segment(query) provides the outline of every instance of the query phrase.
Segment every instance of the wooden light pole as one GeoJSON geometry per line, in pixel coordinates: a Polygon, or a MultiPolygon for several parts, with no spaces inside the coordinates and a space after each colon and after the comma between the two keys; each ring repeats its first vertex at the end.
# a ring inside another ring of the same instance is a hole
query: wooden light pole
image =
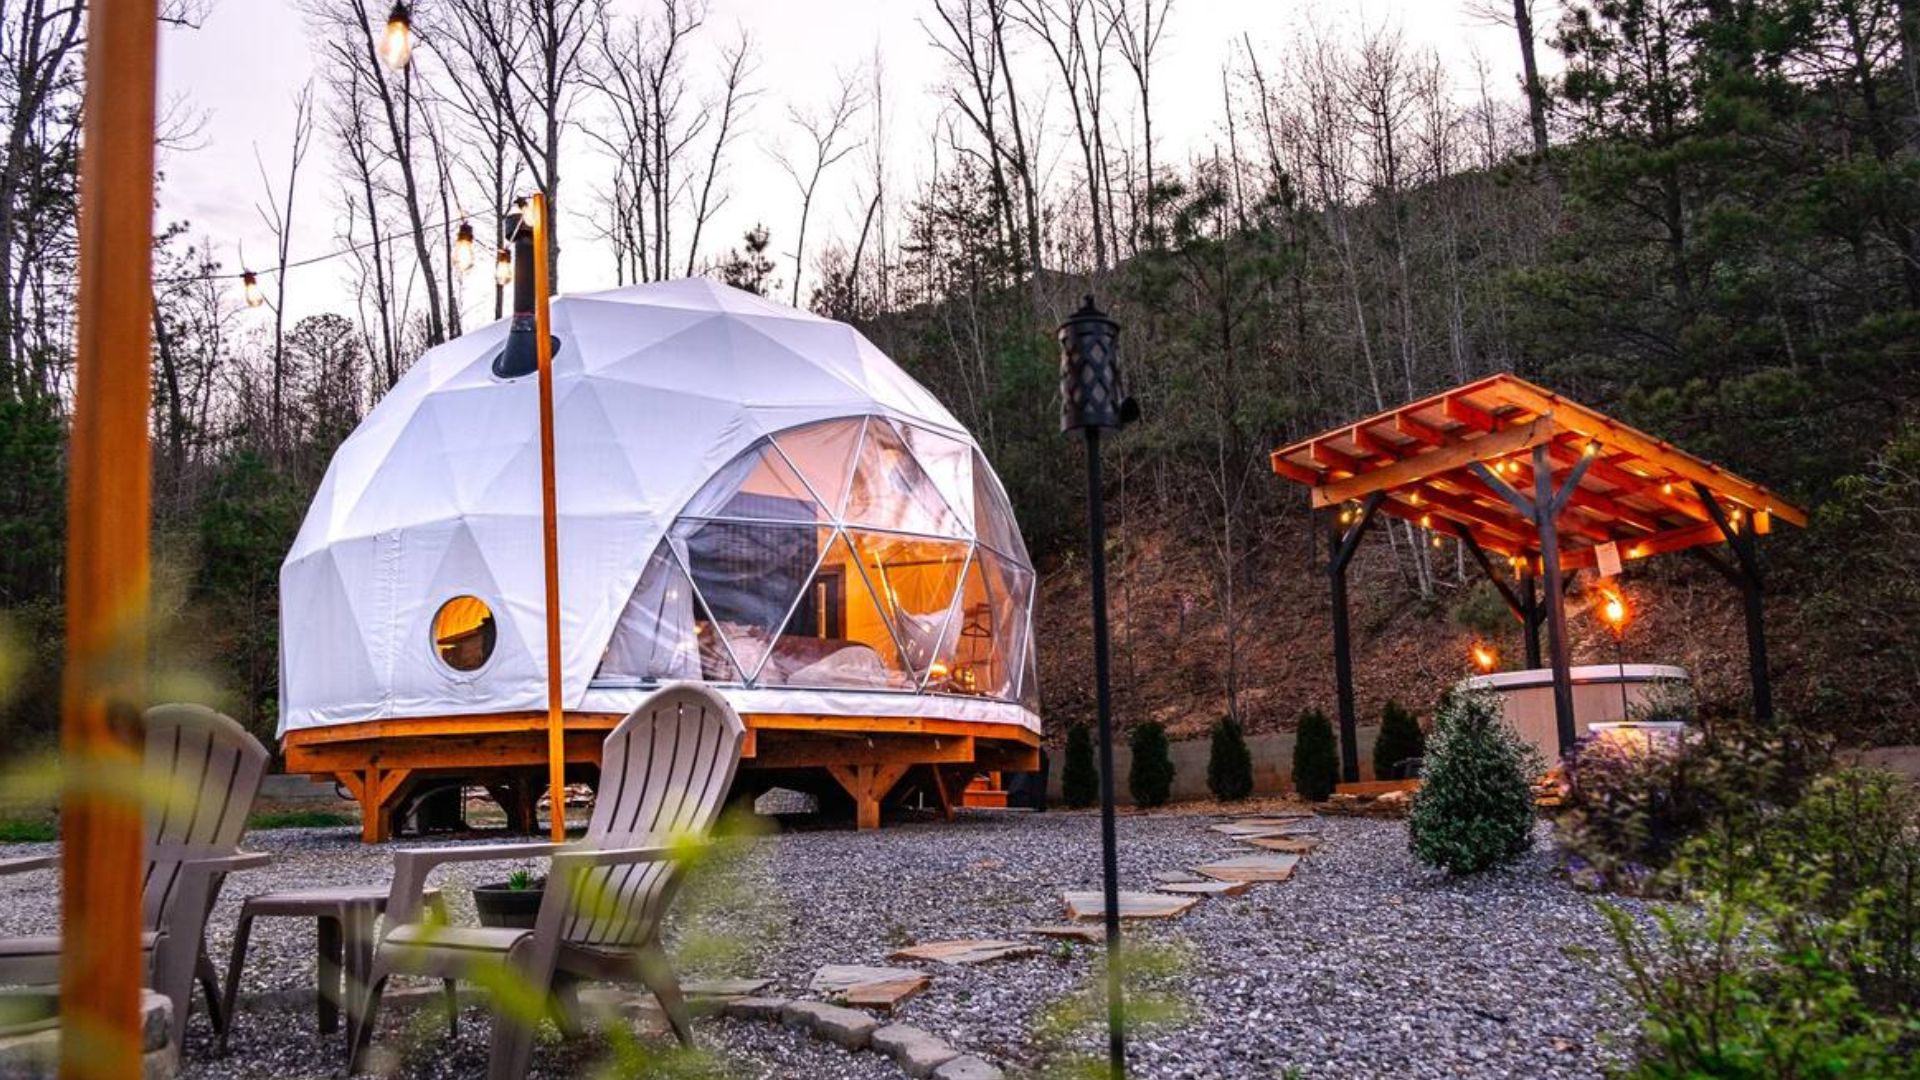
{"type": "Polygon", "coordinates": [[[552,349],[547,231],[550,227],[545,196],[538,192],[530,197],[523,223],[531,225],[536,357],[538,361],[542,505],[548,693],[547,709],[551,836],[555,843],[565,842],[565,746],[556,489],[552,349]]]}
{"type": "Polygon", "coordinates": [[[67,624],[62,707],[62,926],[60,1075],[65,1080],[138,1076],[141,1071],[139,999],[143,961],[140,946],[143,863],[140,718],[146,692],[148,590],[151,263],[157,15],[155,0],[94,0],[88,15],[87,73],[81,187],[75,396],[71,437],[65,595],[67,624]]]}

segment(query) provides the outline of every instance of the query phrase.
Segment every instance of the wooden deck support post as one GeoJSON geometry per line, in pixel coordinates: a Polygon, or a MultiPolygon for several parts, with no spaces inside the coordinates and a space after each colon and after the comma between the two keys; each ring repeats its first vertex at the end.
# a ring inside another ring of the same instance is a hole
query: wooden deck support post
{"type": "Polygon", "coordinates": [[[369,765],[363,770],[337,772],[337,778],[359,804],[362,812],[362,837],[364,843],[382,843],[392,839],[395,813],[411,790],[413,769],[383,769],[377,765],[369,765]]]}
{"type": "Polygon", "coordinates": [[[87,14],[87,89],[81,159],[75,381],[70,451],[65,593],[66,655],[62,691],[62,919],[65,947],[61,963],[59,1075],[65,1080],[139,1076],[142,1058],[140,1013],[143,834],[139,775],[142,757],[141,712],[147,704],[147,620],[149,615],[151,270],[157,17],[155,0],[94,0],[87,14]]]}
{"type": "Polygon", "coordinates": [[[1375,492],[1367,496],[1357,519],[1343,530],[1338,516],[1330,521],[1328,570],[1331,596],[1342,779],[1348,783],[1358,782],[1359,776],[1356,706],[1353,679],[1347,587],[1347,569],[1361,537],[1373,519],[1384,497],[1384,492],[1375,492]]]}
{"type": "Polygon", "coordinates": [[[1527,560],[1527,564],[1522,573],[1520,582],[1523,607],[1523,643],[1526,666],[1530,669],[1537,669],[1543,666],[1541,639],[1543,616],[1541,592],[1538,579],[1532,567],[1532,560],[1527,560]]]}
{"type": "Polygon", "coordinates": [[[878,829],[881,823],[880,802],[912,767],[911,763],[828,765],[827,770],[856,803],[856,825],[859,830],[878,829]]]}

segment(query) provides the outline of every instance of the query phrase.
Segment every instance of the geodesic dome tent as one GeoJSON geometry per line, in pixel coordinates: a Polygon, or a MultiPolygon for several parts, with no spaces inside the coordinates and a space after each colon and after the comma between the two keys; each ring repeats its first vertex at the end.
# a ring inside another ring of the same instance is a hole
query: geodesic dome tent
{"type": "MultiPolygon", "coordinates": [[[[1034,573],[1003,490],[971,437],[934,397],[852,328],[700,278],[556,298],[552,304],[564,703],[569,712],[622,713],[664,680],[695,679],[717,684],[743,714],[941,718],[1038,728],[1031,619],[1034,573]]],[[[537,378],[497,373],[509,326],[502,320],[428,352],[337,451],[281,572],[281,735],[403,718],[528,713],[546,706],[537,378]]]]}

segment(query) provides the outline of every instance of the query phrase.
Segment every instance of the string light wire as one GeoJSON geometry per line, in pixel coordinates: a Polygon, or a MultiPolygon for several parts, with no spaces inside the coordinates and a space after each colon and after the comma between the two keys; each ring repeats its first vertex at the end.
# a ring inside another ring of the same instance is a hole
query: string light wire
{"type": "MultiPolygon", "coordinates": [[[[200,282],[223,281],[242,282],[248,276],[264,277],[279,276],[284,272],[312,266],[393,242],[391,236],[377,240],[368,240],[331,251],[287,262],[284,267],[270,266],[261,269],[153,278],[152,282],[155,286],[191,284],[200,282]]],[[[457,214],[446,219],[422,225],[420,232],[430,232],[452,229],[469,217],[464,214],[457,214]]]]}

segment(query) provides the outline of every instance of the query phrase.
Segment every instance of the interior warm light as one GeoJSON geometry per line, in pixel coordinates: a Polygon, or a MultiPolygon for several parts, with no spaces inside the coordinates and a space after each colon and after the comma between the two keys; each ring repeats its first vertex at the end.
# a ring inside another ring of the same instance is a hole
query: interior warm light
{"type": "Polygon", "coordinates": [[[1491,673],[1498,664],[1499,656],[1497,650],[1484,642],[1476,641],[1470,646],[1470,652],[1473,663],[1482,673],[1491,673]]]}
{"type": "Polygon", "coordinates": [[[396,2],[390,11],[379,49],[380,57],[387,66],[396,71],[405,69],[410,61],[414,38],[409,7],[405,2],[396,2]]]}
{"type": "Polygon", "coordinates": [[[463,274],[470,270],[475,260],[475,237],[471,223],[463,221],[459,227],[453,249],[453,262],[456,270],[463,274]]]}
{"type": "Polygon", "coordinates": [[[263,305],[266,299],[258,283],[257,276],[253,271],[245,271],[242,276],[244,300],[249,308],[257,308],[263,305]]]}
{"type": "Polygon", "coordinates": [[[513,279],[513,263],[511,255],[507,249],[503,247],[497,250],[494,271],[494,279],[497,286],[504,287],[510,284],[513,279]]]}

